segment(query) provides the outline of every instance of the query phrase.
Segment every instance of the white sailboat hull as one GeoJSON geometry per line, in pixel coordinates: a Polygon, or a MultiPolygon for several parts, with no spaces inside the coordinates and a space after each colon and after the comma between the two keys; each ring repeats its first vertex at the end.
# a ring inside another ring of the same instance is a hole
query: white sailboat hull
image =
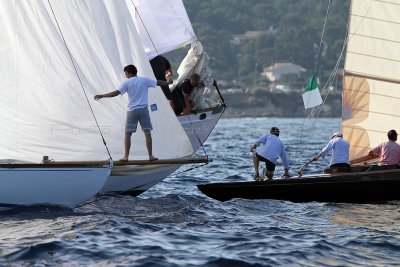
{"type": "MultiPolygon", "coordinates": [[[[181,165],[150,165],[146,166],[115,166],[101,191],[105,193],[122,193],[136,196],[144,192],[164,179],[178,169],[181,165]]],[[[212,110],[186,116],[178,117],[190,140],[195,152],[204,143],[214,128],[216,124],[222,115],[225,108],[226,107],[222,106],[212,110]]]]}
{"type": "Polygon", "coordinates": [[[182,165],[146,165],[144,166],[114,166],[113,170],[107,180],[101,192],[106,193],[118,193],[127,194],[131,195],[136,196],[144,192],[163,180],[166,177],[171,174],[182,165]]]}
{"type": "Polygon", "coordinates": [[[189,138],[192,145],[194,151],[198,150],[201,146],[206,140],[211,133],[217,123],[222,115],[225,108],[225,106],[221,106],[212,110],[195,114],[191,114],[186,116],[182,116],[178,117],[181,124],[189,138]]]}
{"type": "Polygon", "coordinates": [[[19,206],[42,205],[52,205],[68,207],[73,207],[86,201],[100,191],[110,173],[110,168],[106,167],[88,168],[89,167],[81,168],[21,168],[0,168],[0,207],[7,208],[19,206]]]}

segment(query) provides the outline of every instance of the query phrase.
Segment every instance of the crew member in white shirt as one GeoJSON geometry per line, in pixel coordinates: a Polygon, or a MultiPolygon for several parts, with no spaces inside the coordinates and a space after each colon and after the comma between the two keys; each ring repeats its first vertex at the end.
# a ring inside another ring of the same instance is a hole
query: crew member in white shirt
{"type": "Polygon", "coordinates": [[[284,177],[290,177],[289,172],[289,162],[286,153],[285,148],[282,142],[278,137],[281,131],[276,127],[272,127],[270,130],[270,134],[265,134],[258,139],[257,141],[252,147],[251,151],[254,152],[257,147],[261,144],[264,146],[257,152],[253,154],[253,161],[255,172],[254,180],[258,181],[263,179],[259,174],[259,161],[265,162],[266,168],[265,176],[270,180],[272,180],[278,158],[280,157],[283,162],[284,166],[284,177]]]}
{"type": "Polygon", "coordinates": [[[316,156],[312,159],[315,161],[324,156],[331,151],[332,151],[332,155],[330,163],[330,167],[350,167],[349,162],[349,142],[343,139],[343,134],[339,132],[335,132],[331,137],[330,141],[322,151],[316,156]]]}
{"type": "Polygon", "coordinates": [[[172,81],[168,82],[159,80],[157,81],[147,78],[137,76],[137,68],[133,65],[129,65],[124,68],[124,73],[127,80],[123,82],[117,90],[105,94],[95,95],[93,99],[98,100],[102,98],[109,98],[128,93],[129,100],[126,123],[124,143],[125,153],[124,157],[119,160],[122,161],[128,161],[131,144],[131,139],[132,133],[136,132],[138,122],[139,122],[145,135],[147,151],[149,156],[149,160],[156,160],[158,159],[152,155],[152,139],[151,134],[152,126],[148,109],[148,90],[150,87],[163,86],[168,86],[172,81]]]}

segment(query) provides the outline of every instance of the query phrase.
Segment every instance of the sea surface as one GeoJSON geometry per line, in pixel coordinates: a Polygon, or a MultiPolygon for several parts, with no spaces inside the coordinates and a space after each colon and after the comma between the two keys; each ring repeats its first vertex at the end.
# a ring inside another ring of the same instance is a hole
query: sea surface
{"type": "MultiPolygon", "coordinates": [[[[222,203],[207,197],[197,189],[196,184],[211,182],[226,182],[250,180],[253,175],[250,146],[272,126],[279,126],[291,165],[291,173],[295,174],[298,168],[322,149],[332,133],[339,130],[340,118],[315,120],[271,118],[248,119],[222,119],[205,144],[205,152],[214,161],[207,165],[186,166],[138,197],[111,195],[97,196],[81,206],[71,209],[44,206],[16,209],[0,213],[0,266],[228,266],[400,266],[400,202],[380,204],[295,203],[273,200],[234,200],[222,203]]],[[[316,173],[328,165],[329,157],[312,164],[304,173],[316,173]]],[[[279,179],[283,169],[279,164],[274,177],[279,179]]],[[[200,149],[198,155],[205,155],[200,149]]]]}

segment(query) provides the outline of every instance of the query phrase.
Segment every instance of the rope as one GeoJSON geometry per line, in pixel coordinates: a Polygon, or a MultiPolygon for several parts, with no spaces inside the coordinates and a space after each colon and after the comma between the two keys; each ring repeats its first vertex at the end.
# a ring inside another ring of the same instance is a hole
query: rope
{"type": "Polygon", "coordinates": [[[54,11],[50,2],[50,0],[48,0],[48,2],[59,31],[60,33],[65,46],[71,61],[76,74],[86,99],[89,106],[94,119],[98,130],[101,136],[103,143],[110,158],[111,160],[112,158],[109,149],[107,146],[105,139],[101,130],[94,112],[89,100],[87,94],[80,77],[75,64],[68,46],[65,39],[62,31],[59,24],[54,12],[54,11]]]}
{"type": "Polygon", "coordinates": [[[316,73],[316,69],[318,64],[319,59],[322,46],[323,38],[325,32],[326,24],[329,13],[330,6],[331,2],[331,0],[329,0],[327,9],[326,13],[323,27],[320,39],[320,42],[317,56],[314,69],[314,73],[316,73]]]}
{"type": "Polygon", "coordinates": [[[109,196],[113,194],[103,194],[99,196],[98,195],[94,196],[95,198],[94,200],[85,202],[81,204],[74,206],[73,209],[80,208],[80,207],[94,203],[109,197],[109,196]]]}
{"type": "Polygon", "coordinates": [[[209,163],[205,163],[205,164],[194,166],[196,167],[192,167],[183,171],[172,174],[175,175],[173,176],[177,175],[190,171],[194,169],[196,169],[204,166],[208,164],[209,163]]]}
{"type": "Polygon", "coordinates": [[[134,0],[131,0],[131,2],[135,9],[135,14],[137,14],[147,34],[147,35],[149,38],[157,54],[158,56],[159,54],[158,50],[157,48],[153,41],[153,40],[140,14],[136,6],[133,1],[134,0]]]}

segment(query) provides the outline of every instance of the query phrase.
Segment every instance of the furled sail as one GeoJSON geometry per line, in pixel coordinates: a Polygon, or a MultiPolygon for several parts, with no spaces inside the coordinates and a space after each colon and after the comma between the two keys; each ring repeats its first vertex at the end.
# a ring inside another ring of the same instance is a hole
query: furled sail
{"type": "MultiPolygon", "coordinates": [[[[139,76],[154,78],[151,68],[125,2],[124,0],[107,0],[103,1],[73,0],[27,1],[1,0],[0,5],[0,78],[0,159],[8,158],[39,162],[44,154],[56,160],[98,160],[107,159],[108,155],[103,144],[86,98],[88,98],[113,158],[117,159],[123,155],[123,140],[127,101],[127,95],[97,101],[92,100],[94,95],[115,90],[124,79],[123,66],[133,64],[137,66],[139,76]]],[[[154,155],[160,158],[173,158],[189,155],[193,152],[188,138],[172,111],[161,90],[161,88],[150,88],[149,95],[150,114],[153,126],[153,147],[154,155]]],[[[138,132],[132,136],[131,159],[148,159],[143,133],[139,127],[138,132]]]]}
{"type": "Polygon", "coordinates": [[[349,31],[345,65],[342,112],[342,130],[346,139],[350,141],[350,159],[367,155],[369,149],[387,140],[387,132],[391,129],[399,129],[400,121],[399,109],[400,105],[400,34],[400,3],[396,0],[377,1],[371,0],[353,0],[351,5],[349,31]]]}
{"type": "Polygon", "coordinates": [[[147,54],[150,60],[158,55],[166,53],[196,41],[196,37],[184,6],[182,0],[154,0],[150,1],[146,0],[126,0],[127,4],[144,47],[147,54]]]}

